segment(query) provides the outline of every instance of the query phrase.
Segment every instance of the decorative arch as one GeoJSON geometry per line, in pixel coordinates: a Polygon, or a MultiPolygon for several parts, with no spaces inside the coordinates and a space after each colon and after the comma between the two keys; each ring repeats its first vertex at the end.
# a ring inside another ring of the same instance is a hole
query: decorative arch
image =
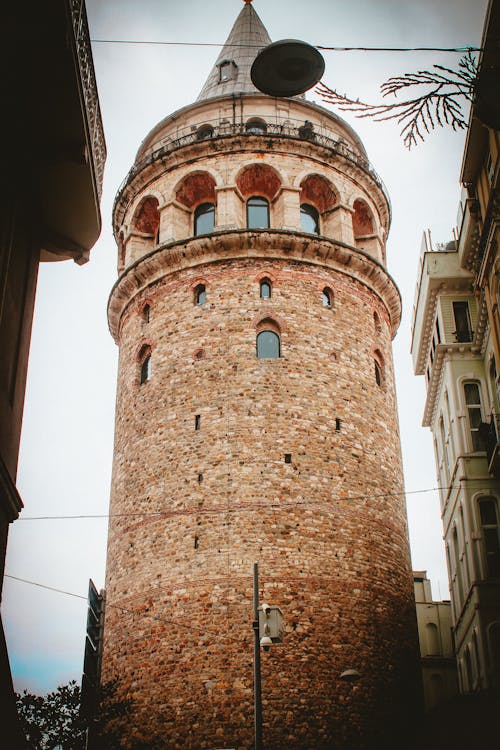
{"type": "Polygon", "coordinates": [[[276,333],[280,334],[286,330],[286,325],[283,319],[268,308],[267,310],[264,310],[254,318],[253,323],[254,327],[257,333],[269,325],[276,333]]]}
{"type": "Polygon", "coordinates": [[[143,198],[138,205],[134,213],[132,221],[132,226],[135,231],[153,237],[157,236],[160,221],[159,202],[157,197],[149,195],[143,198]]]}
{"type": "Polygon", "coordinates": [[[274,168],[266,164],[253,164],[243,167],[236,177],[236,183],[237,187],[244,199],[254,196],[262,196],[271,201],[275,198],[281,186],[282,182],[281,178],[274,168]]]}
{"type": "Polygon", "coordinates": [[[359,198],[354,201],[352,218],[354,238],[357,239],[364,236],[373,235],[375,232],[375,224],[372,212],[367,203],[363,199],[359,198]]]}
{"type": "Polygon", "coordinates": [[[211,203],[215,204],[215,190],[216,182],[213,176],[208,172],[197,172],[186,175],[178,185],[175,191],[175,199],[188,209],[192,210],[202,203],[211,203]]]}
{"type": "Polygon", "coordinates": [[[333,207],[338,201],[338,196],[332,184],[325,178],[317,174],[313,174],[305,177],[300,184],[300,204],[311,204],[321,213],[333,207]]]}

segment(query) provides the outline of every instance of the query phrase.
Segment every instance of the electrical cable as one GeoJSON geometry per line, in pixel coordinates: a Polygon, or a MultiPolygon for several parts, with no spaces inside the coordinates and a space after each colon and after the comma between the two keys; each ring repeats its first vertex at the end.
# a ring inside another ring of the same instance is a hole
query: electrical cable
{"type": "MultiPolygon", "coordinates": [[[[430,47],[424,46],[418,47],[382,47],[336,46],[312,45],[318,50],[339,52],[348,51],[375,52],[416,52],[420,51],[433,52],[446,52],[455,53],[478,52],[485,52],[484,48],[470,45],[453,47],[430,47]]],[[[109,44],[147,45],[158,46],[177,46],[230,48],[228,47],[243,48],[252,48],[261,49],[263,45],[251,44],[230,44],[199,42],[166,41],[144,40],[95,39],[90,39],[91,43],[109,44]]]]}
{"type": "MultiPolygon", "coordinates": [[[[40,516],[20,516],[17,521],[64,520],[102,519],[119,518],[152,517],[156,516],[160,517],[182,515],[227,513],[228,509],[224,507],[218,508],[202,508],[171,510],[164,510],[137,512],[104,514],[91,514],[40,516]]],[[[397,493],[388,492],[347,497],[332,497],[330,502],[339,501],[357,501],[391,497],[399,497],[439,491],[447,491],[456,488],[456,484],[446,487],[436,487],[397,493]]],[[[279,503],[273,502],[266,504],[266,508],[276,507],[282,509],[311,505],[323,505],[326,501],[308,500],[300,501],[279,503]]],[[[232,507],[229,512],[233,513],[241,511],[245,511],[260,507],[256,504],[247,504],[232,507]]]]}

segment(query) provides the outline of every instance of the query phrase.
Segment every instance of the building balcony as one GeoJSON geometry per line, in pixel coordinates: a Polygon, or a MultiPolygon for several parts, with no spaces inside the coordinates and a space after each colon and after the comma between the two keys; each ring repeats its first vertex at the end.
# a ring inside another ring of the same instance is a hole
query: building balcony
{"type": "Polygon", "coordinates": [[[488,464],[489,473],[496,478],[500,478],[500,414],[493,413],[490,418],[489,422],[481,423],[480,430],[480,435],[485,447],[488,464]]]}

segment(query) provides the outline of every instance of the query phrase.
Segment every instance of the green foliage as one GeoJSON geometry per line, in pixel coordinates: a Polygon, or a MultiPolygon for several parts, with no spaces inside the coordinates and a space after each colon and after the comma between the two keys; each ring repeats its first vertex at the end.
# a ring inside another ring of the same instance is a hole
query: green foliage
{"type": "Polygon", "coordinates": [[[22,727],[25,732],[28,750],[51,750],[60,747],[64,750],[83,750],[85,746],[85,725],[79,714],[80,702],[80,689],[75,681],[71,681],[68,685],[60,686],[55,691],[43,696],[34,695],[26,690],[21,694],[16,694],[17,708],[22,727]]]}
{"type": "Polygon", "coordinates": [[[25,690],[22,694],[16,693],[17,708],[21,723],[27,741],[26,750],[84,750],[86,743],[86,732],[89,722],[93,747],[113,750],[120,747],[122,721],[129,713],[132,702],[129,698],[124,700],[118,698],[115,682],[111,682],[102,686],[97,716],[91,721],[83,717],[80,710],[81,692],[79,685],[74,681],[70,681],[67,685],[59,686],[57,690],[44,696],[35,695],[25,690]]]}

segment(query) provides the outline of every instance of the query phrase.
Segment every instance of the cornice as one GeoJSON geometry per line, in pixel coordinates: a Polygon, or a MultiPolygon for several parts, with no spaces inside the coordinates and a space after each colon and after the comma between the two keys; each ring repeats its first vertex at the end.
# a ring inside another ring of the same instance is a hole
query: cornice
{"type": "Polygon", "coordinates": [[[240,230],[229,230],[166,244],[145,255],[126,269],[113,286],[108,303],[108,320],[111,333],[117,343],[119,338],[120,323],[127,308],[140,293],[169,274],[186,269],[233,259],[246,258],[277,259],[305,263],[337,271],[359,281],[377,295],[386,307],[391,325],[392,337],[397,332],[401,317],[401,297],[395,282],[382,265],[365,252],[340,242],[292,231],[276,230],[240,230]]]}

